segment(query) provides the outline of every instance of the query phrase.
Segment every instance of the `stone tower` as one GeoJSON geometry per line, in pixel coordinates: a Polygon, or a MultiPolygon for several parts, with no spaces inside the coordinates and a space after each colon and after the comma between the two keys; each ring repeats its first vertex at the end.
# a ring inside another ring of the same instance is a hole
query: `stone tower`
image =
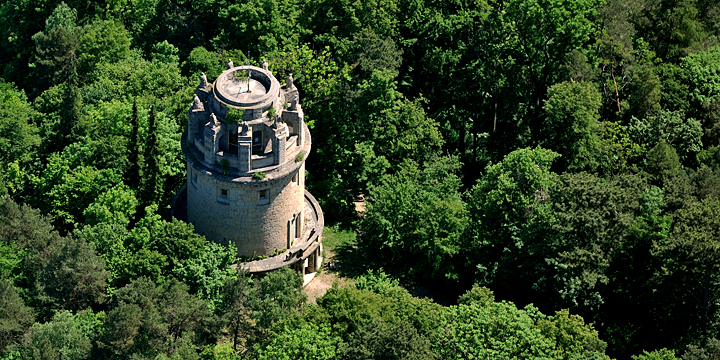
{"type": "Polygon", "coordinates": [[[262,68],[251,66],[234,66],[228,63],[228,68],[210,85],[202,74],[189,114],[187,131],[183,136],[183,149],[187,162],[187,220],[195,226],[196,231],[210,240],[226,245],[233,243],[237,248],[239,256],[247,260],[262,259],[245,262],[242,266],[250,272],[262,272],[293,264],[302,274],[315,272],[320,262],[323,215],[318,203],[305,189],[305,161],[311,150],[311,139],[299,101],[298,91],[290,74],[285,85],[281,85],[263,62],[262,68]]]}

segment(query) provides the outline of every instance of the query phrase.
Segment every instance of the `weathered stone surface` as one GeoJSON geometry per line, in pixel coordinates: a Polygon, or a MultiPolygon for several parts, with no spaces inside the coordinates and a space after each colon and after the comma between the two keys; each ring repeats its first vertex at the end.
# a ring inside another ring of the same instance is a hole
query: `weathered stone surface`
{"type": "Polygon", "coordinates": [[[247,257],[268,255],[274,252],[288,247],[288,227],[294,216],[302,213],[304,206],[304,165],[299,167],[297,171],[290,173],[286,177],[269,181],[255,181],[248,183],[241,183],[221,180],[196,169],[189,165],[187,191],[188,221],[194,224],[197,232],[204,235],[210,240],[226,244],[232,242],[236,244],[239,255],[247,257]],[[293,178],[297,178],[298,182],[293,182],[293,178]]]}

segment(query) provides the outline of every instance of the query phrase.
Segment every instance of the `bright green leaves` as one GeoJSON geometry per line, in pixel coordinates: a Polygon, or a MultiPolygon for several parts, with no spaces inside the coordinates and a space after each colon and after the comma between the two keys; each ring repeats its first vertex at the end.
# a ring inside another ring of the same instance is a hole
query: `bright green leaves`
{"type": "Polygon", "coordinates": [[[501,359],[551,359],[553,343],[544,337],[540,329],[534,326],[536,322],[544,317],[536,308],[529,306],[524,309],[517,309],[513,303],[491,303],[486,306],[478,304],[452,306],[442,313],[437,331],[434,347],[443,359],[459,359],[478,358],[501,359]]]}
{"type": "Polygon", "coordinates": [[[263,1],[253,0],[242,3],[235,3],[221,7],[218,14],[222,25],[222,33],[216,38],[217,42],[224,44],[227,48],[242,49],[252,48],[254,53],[266,53],[285,49],[289,47],[299,45],[300,36],[304,35],[304,29],[297,24],[301,9],[294,0],[275,0],[263,1]]]}
{"type": "Polygon", "coordinates": [[[485,169],[485,173],[471,191],[470,208],[478,225],[484,227],[503,228],[514,225],[542,213],[545,206],[549,189],[555,182],[555,174],[550,171],[551,163],[561,155],[552,151],[538,147],[534,149],[520,149],[509,154],[498,164],[490,165],[485,169]]]}
{"type": "Polygon", "coordinates": [[[214,311],[218,303],[222,301],[222,294],[223,288],[227,282],[238,276],[237,271],[230,266],[238,262],[236,246],[225,246],[215,243],[207,242],[202,251],[198,256],[190,258],[176,266],[173,270],[173,274],[186,284],[188,284],[195,294],[202,299],[206,300],[211,311],[214,311]]]}
{"type": "Polygon", "coordinates": [[[579,358],[609,359],[604,353],[606,344],[598,338],[598,332],[590,325],[585,324],[581,317],[569,314],[568,310],[558,311],[555,316],[547,317],[531,304],[520,310],[513,303],[503,302],[495,302],[491,301],[482,303],[476,302],[449,307],[441,314],[440,323],[434,335],[433,349],[444,359],[488,358],[493,359],[552,359],[565,360],[579,358]]]}
{"type": "Polygon", "coordinates": [[[678,150],[678,154],[683,162],[693,159],[694,155],[702,149],[702,141],[701,139],[703,132],[700,122],[692,118],[688,118],[682,113],[678,111],[662,111],[656,116],[651,116],[641,120],[633,117],[630,123],[629,128],[633,140],[649,149],[655,146],[662,140],[671,145],[678,150]]]}
{"type": "Polygon", "coordinates": [[[72,169],[69,161],[54,153],[40,178],[32,177],[31,181],[36,188],[41,190],[43,195],[37,201],[56,218],[58,226],[67,231],[71,230],[76,224],[82,221],[82,212],[89,205],[102,193],[120,182],[122,177],[110,169],[98,170],[89,166],[82,166],[72,169]]]}
{"type": "Polygon", "coordinates": [[[22,358],[31,358],[45,360],[56,359],[81,360],[89,357],[92,349],[92,341],[83,330],[80,314],[74,315],[68,311],[60,311],[50,321],[42,324],[36,323],[32,326],[28,335],[28,340],[21,350],[22,358]]]}
{"type": "Polygon", "coordinates": [[[535,271],[533,262],[525,263],[538,249],[538,240],[532,229],[534,223],[548,216],[551,206],[549,191],[554,184],[557,175],[550,171],[551,164],[560,154],[539,147],[535,149],[521,149],[508,154],[501,163],[487,166],[484,174],[468,193],[469,221],[467,235],[469,243],[464,247],[466,266],[475,272],[475,281],[480,284],[503,283],[503,276],[513,277],[518,281],[530,272],[535,271]],[[518,268],[526,269],[517,272],[518,268]]]}
{"type": "Polygon", "coordinates": [[[120,184],[102,194],[91,204],[84,210],[85,224],[92,225],[99,223],[116,223],[123,226],[128,226],[136,211],[136,209],[139,204],[133,191],[127,186],[120,184]]]}
{"type": "Polygon", "coordinates": [[[599,114],[601,103],[600,94],[592,83],[584,82],[564,82],[552,86],[548,90],[548,99],[545,103],[544,108],[546,115],[545,123],[547,147],[559,152],[563,157],[559,160],[569,172],[584,169],[595,169],[597,165],[595,160],[599,114]]]}
{"type": "Polygon", "coordinates": [[[693,87],[690,93],[690,99],[697,104],[708,102],[720,94],[720,47],[716,46],[705,51],[689,55],[681,60],[680,66],[688,72],[688,83],[693,87]]]}
{"type": "Polygon", "coordinates": [[[83,79],[94,71],[95,67],[99,64],[115,62],[130,56],[130,36],[128,32],[122,25],[115,21],[111,20],[99,21],[94,22],[89,26],[85,28],[80,38],[78,61],[78,72],[83,79]]]}
{"type": "Polygon", "coordinates": [[[182,63],[181,67],[185,75],[191,77],[199,77],[201,72],[205,72],[209,82],[214,81],[224,69],[220,63],[220,60],[217,55],[207,50],[203,47],[195,47],[190,53],[187,60],[182,63]]]}
{"type": "MultiPolygon", "coordinates": [[[[643,351],[643,353],[639,355],[633,355],[632,358],[634,360],[676,360],[678,359],[675,355],[674,351],[664,348],[656,350],[650,351],[643,351]]],[[[687,359],[684,355],[682,359],[687,359]]]]}
{"type": "Polygon", "coordinates": [[[421,170],[414,162],[405,162],[398,173],[387,177],[377,186],[370,189],[370,200],[360,227],[366,234],[365,240],[370,247],[379,251],[379,255],[399,260],[398,264],[407,264],[408,270],[416,276],[457,280],[459,271],[453,263],[453,258],[460,252],[463,235],[467,220],[467,212],[459,192],[460,181],[456,174],[458,165],[455,159],[439,158],[430,158],[421,170]]]}
{"type": "Polygon", "coordinates": [[[586,358],[592,358],[609,360],[609,357],[604,354],[607,344],[603,341],[599,339],[598,331],[594,329],[592,324],[586,324],[582,317],[574,314],[570,314],[569,310],[565,309],[556,312],[555,316],[548,316],[548,318],[539,320],[537,326],[541,331],[545,337],[549,339],[555,343],[553,358],[566,360],[575,359],[580,355],[586,358]]]}
{"type": "Polygon", "coordinates": [[[322,101],[335,94],[339,82],[347,78],[350,69],[334,60],[329,48],[325,48],[320,51],[315,51],[307,44],[302,44],[273,52],[269,54],[269,68],[282,83],[291,72],[297,86],[301,86],[308,99],[303,99],[304,105],[307,101],[311,107],[314,102],[322,101]]]}
{"type": "Polygon", "coordinates": [[[317,325],[310,323],[297,328],[286,328],[277,336],[273,338],[272,342],[265,347],[257,350],[257,360],[293,360],[297,359],[308,360],[330,360],[337,359],[343,344],[342,338],[332,334],[330,328],[326,324],[317,325]]]}
{"type": "Polygon", "coordinates": [[[0,167],[6,167],[10,163],[17,161],[27,162],[31,157],[32,151],[39,145],[40,141],[37,128],[33,121],[38,115],[27,102],[24,92],[18,91],[10,84],[0,82],[0,167]]]}

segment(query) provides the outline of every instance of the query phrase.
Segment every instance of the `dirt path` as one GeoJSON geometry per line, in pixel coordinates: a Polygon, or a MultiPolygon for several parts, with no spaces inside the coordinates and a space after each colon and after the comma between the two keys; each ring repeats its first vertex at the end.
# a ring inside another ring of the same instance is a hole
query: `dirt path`
{"type": "Polygon", "coordinates": [[[338,276],[333,273],[329,273],[328,269],[323,269],[322,273],[316,276],[310,283],[305,286],[303,290],[307,297],[309,303],[316,303],[316,299],[324,295],[327,290],[332,287],[333,282],[338,281],[338,276]]]}
{"type": "Polygon", "coordinates": [[[325,247],[325,257],[323,258],[322,271],[305,286],[303,290],[307,297],[309,303],[316,303],[316,299],[324,295],[326,291],[332,287],[333,283],[338,282],[339,285],[343,285],[352,281],[352,280],[339,276],[337,272],[331,269],[333,264],[335,263],[335,253],[327,247],[325,247]]]}

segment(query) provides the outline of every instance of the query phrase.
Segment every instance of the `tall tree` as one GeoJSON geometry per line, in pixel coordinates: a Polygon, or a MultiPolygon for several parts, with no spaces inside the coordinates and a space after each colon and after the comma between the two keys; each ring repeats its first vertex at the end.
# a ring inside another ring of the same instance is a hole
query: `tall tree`
{"type": "Polygon", "coordinates": [[[521,274],[531,275],[534,271],[533,267],[526,268],[522,265],[528,255],[536,251],[539,239],[528,232],[530,225],[547,215],[551,205],[549,192],[556,180],[556,174],[550,171],[551,164],[560,155],[552,151],[538,147],[534,149],[520,149],[510,153],[499,163],[486,166],[484,174],[469,192],[468,208],[470,216],[470,221],[467,227],[471,245],[464,249],[468,268],[476,270],[476,282],[483,284],[496,283],[500,289],[503,283],[510,284],[509,278],[528,278],[521,274]]]}
{"type": "Polygon", "coordinates": [[[65,69],[66,73],[66,79],[61,114],[60,129],[59,133],[63,135],[64,139],[63,143],[67,145],[75,140],[78,135],[80,135],[80,129],[76,128],[80,121],[82,101],[78,86],[78,77],[76,69],[77,63],[74,50],[70,50],[67,59],[68,63],[65,69]]]}
{"type": "Polygon", "coordinates": [[[0,279],[0,355],[4,354],[6,351],[10,350],[10,346],[18,345],[22,337],[34,321],[34,313],[33,309],[25,305],[19,293],[19,289],[14,286],[11,281],[4,279],[0,279]]]}
{"type": "Polygon", "coordinates": [[[71,61],[70,57],[75,55],[80,43],[81,28],[77,26],[77,12],[62,1],[53,11],[51,16],[46,19],[44,31],[39,32],[32,37],[36,44],[36,57],[32,66],[36,68],[34,77],[39,86],[40,91],[44,90],[51,86],[67,81],[70,71],[69,66],[76,67],[75,60],[71,61]]]}
{"type": "Polygon", "coordinates": [[[667,328],[668,339],[679,340],[686,336],[697,339],[708,339],[716,334],[719,326],[717,319],[720,312],[717,300],[720,296],[717,285],[720,280],[720,249],[720,200],[715,197],[708,197],[702,200],[688,204],[677,212],[671,235],[666,243],[658,244],[658,250],[664,261],[664,266],[668,271],[664,274],[660,274],[667,286],[667,299],[675,299],[667,304],[666,318],[675,325],[667,328]]]}
{"type": "Polygon", "coordinates": [[[173,279],[161,284],[157,285],[145,277],[141,277],[132,283],[118,290],[115,295],[115,304],[108,314],[103,326],[105,330],[99,344],[100,348],[106,351],[105,356],[138,357],[136,356],[154,358],[161,354],[171,357],[187,358],[182,353],[195,353],[194,347],[202,341],[203,336],[207,336],[211,318],[205,302],[188,293],[187,286],[173,279]]]}
{"type": "Polygon", "coordinates": [[[393,263],[393,270],[406,271],[418,278],[428,278],[441,281],[458,281],[462,270],[457,261],[457,256],[465,245],[463,236],[467,222],[467,211],[459,190],[461,183],[456,173],[460,165],[456,158],[433,157],[427,160],[422,168],[412,161],[405,161],[395,175],[385,177],[381,183],[371,189],[366,213],[361,222],[361,227],[365,235],[362,243],[374,252],[377,257],[393,263]]]}
{"type": "Polygon", "coordinates": [[[159,184],[161,177],[158,161],[161,155],[158,142],[158,134],[156,120],[157,118],[154,104],[151,109],[148,126],[148,135],[147,142],[145,146],[144,157],[144,168],[142,172],[143,177],[141,180],[141,194],[140,196],[141,204],[146,205],[157,203],[162,197],[162,186],[159,184]]]}
{"type": "Polygon", "coordinates": [[[561,168],[569,171],[588,170],[595,170],[597,166],[597,145],[599,112],[601,104],[600,94],[591,82],[562,82],[548,88],[548,99],[544,105],[546,116],[544,128],[546,134],[544,146],[563,155],[558,161],[562,165],[561,168]]]}
{"type": "Polygon", "coordinates": [[[132,127],[128,159],[129,167],[125,175],[126,183],[132,188],[136,188],[139,184],[142,176],[141,172],[140,155],[141,148],[139,128],[139,112],[136,98],[133,102],[133,107],[131,119],[131,125],[132,127]]]}
{"type": "Polygon", "coordinates": [[[87,329],[80,320],[80,314],[74,315],[68,311],[60,311],[53,316],[52,320],[45,323],[35,323],[31,328],[27,338],[27,341],[21,349],[22,358],[29,358],[43,360],[59,359],[76,360],[81,360],[89,357],[92,349],[92,342],[87,333],[87,329]]]}
{"type": "Polygon", "coordinates": [[[79,310],[85,309],[90,306],[103,303],[106,297],[105,292],[108,275],[104,268],[104,261],[97,256],[92,245],[87,243],[83,240],[68,237],[61,243],[57,243],[48,250],[52,254],[47,264],[38,275],[36,286],[38,299],[56,309],[79,310]]]}

